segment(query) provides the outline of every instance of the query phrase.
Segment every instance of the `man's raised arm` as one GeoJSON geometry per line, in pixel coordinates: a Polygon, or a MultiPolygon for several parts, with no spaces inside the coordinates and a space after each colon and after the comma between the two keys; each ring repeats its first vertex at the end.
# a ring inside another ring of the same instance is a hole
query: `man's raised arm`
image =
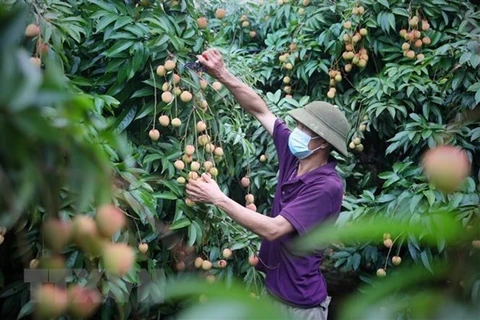
{"type": "Polygon", "coordinates": [[[266,104],[263,100],[254,90],[231,74],[226,68],[222,57],[218,50],[214,49],[210,49],[197,56],[200,63],[205,66],[206,69],[209,74],[227,87],[241,107],[246,111],[254,116],[265,128],[270,135],[272,135],[276,117],[268,108],[266,104]]]}

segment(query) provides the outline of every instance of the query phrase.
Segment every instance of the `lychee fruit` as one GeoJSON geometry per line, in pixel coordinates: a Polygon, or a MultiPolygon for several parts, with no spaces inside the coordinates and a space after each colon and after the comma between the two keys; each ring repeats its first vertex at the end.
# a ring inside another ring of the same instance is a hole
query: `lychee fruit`
{"type": "Polygon", "coordinates": [[[170,121],[169,117],[167,115],[163,115],[158,118],[160,119],[158,119],[161,126],[166,127],[169,125],[170,121]]]}
{"type": "Polygon", "coordinates": [[[223,258],[228,259],[232,256],[232,252],[231,249],[227,248],[225,248],[222,252],[222,254],[223,258]]]}
{"type": "Polygon", "coordinates": [[[183,91],[181,95],[180,94],[180,99],[184,102],[188,102],[192,100],[193,96],[192,95],[189,91],[183,91]]]}
{"type": "Polygon", "coordinates": [[[222,87],[222,84],[220,82],[216,81],[212,83],[212,88],[217,91],[220,91],[222,87]]]}
{"type": "Polygon", "coordinates": [[[25,35],[28,37],[34,37],[39,35],[40,33],[40,29],[38,25],[34,24],[30,24],[26,27],[25,31],[25,35]]]}
{"type": "Polygon", "coordinates": [[[226,10],[222,8],[220,8],[216,10],[215,13],[216,18],[221,19],[223,19],[226,15],[226,10]]]}
{"type": "Polygon", "coordinates": [[[205,122],[203,121],[198,121],[196,125],[196,129],[198,132],[202,132],[206,130],[207,128],[207,126],[205,122]]]}
{"type": "Polygon", "coordinates": [[[92,316],[101,304],[103,300],[102,296],[97,289],[90,289],[77,285],[73,285],[68,288],[67,293],[69,303],[68,306],[68,314],[74,318],[88,318],[92,316]]]}
{"type": "Polygon", "coordinates": [[[134,250],[131,247],[124,243],[109,243],[104,246],[102,257],[102,259],[105,270],[113,274],[117,275],[121,277],[125,276],[132,267],[135,262],[136,255],[134,250]]]}
{"type": "Polygon", "coordinates": [[[241,181],[241,185],[245,188],[246,188],[250,185],[250,181],[249,177],[246,176],[242,178],[241,181]]]}
{"type": "Polygon", "coordinates": [[[176,62],[172,60],[167,60],[164,65],[165,69],[169,71],[174,69],[176,66],[176,62]]]}
{"type": "Polygon", "coordinates": [[[201,17],[197,19],[197,23],[199,28],[201,29],[205,29],[207,26],[208,21],[206,17],[201,17]]]}
{"type": "Polygon", "coordinates": [[[168,104],[169,103],[173,100],[173,96],[171,92],[170,91],[166,91],[162,93],[161,97],[162,101],[168,104]]]}
{"type": "Polygon", "coordinates": [[[126,217],[124,213],[118,208],[111,204],[106,204],[108,205],[103,205],[98,208],[95,218],[96,223],[99,231],[103,236],[107,238],[111,238],[114,234],[120,231],[126,224],[126,217]]]}
{"type": "Polygon", "coordinates": [[[248,263],[252,266],[256,266],[258,264],[259,260],[257,256],[251,256],[250,258],[249,256],[248,263]]]}
{"type": "Polygon", "coordinates": [[[177,160],[174,162],[174,166],[176,169],[181,171],[182,170],[185,168],[185,165],[183,161],[181,160],[177,160]]]}
{"type": "Polygon", "coordinates": [[[180,127],[182,123],[180,119],[179,118],[175,118],[171,120],[173,121],[171,122],[173,127],[180,127]]]}
{"type": "Polygon", "coordinates": [[[35,316],[40,319],[44,319],[57,318],[63,314],[67,310],[68,306],[68,302],[67,291],[63,288],[58,287],[51,283],[44,283],[37,289],[33,292],[34,312],[35,316]]]}
{"type": "Polygon", "coordinates": [[[208,270],[212,268],[212,264],[209,260],[205,260],[202,262],[202,266],[201,266],[203,270],[208,270]]]}
{"type": "Polygon", "coordinates": [[[386,276],[386,272],[383,268],[379,268],[376,272],[377,277],[384,277],[386,276]]]}
{"type": "Polygon", "coordinates": [[[53,251],[58,252],[64,248],[70,240],[72,236],[73,230],[71,221],[63,221],[59,219],[55,218],[50,218],[44,222],[42,226],[42,235],[45,242],[46,246],[53,250],[53,251]]]}
{"type": "Polygon", "coordinates": [[[157,75],[160,76],[160,77],[165,75],[166,74],[166,70],[164,66],[163,65],[159,65],[156,70],[157,75]]]}
{"type": "Polygon", "coordinates": [[[147,243],[142,242],[142,244],[141,242],[138,246],[139,251],[142,253],[146,253],[148,251],[149,247],[147,243]]]}

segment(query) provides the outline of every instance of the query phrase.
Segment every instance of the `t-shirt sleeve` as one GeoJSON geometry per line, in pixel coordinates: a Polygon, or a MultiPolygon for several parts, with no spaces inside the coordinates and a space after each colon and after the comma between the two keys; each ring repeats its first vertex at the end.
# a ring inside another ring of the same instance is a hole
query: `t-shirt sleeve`
{"type": "Polygon", "coordinates": [[[274,125],[273,138],[277,153],[279,161],[282,166],[282,161],[286,161],[293,156],[290,151],[288,145],[288,141],[291,131],[285,123],[279,118],[277,118],[274,125]]]}
{"type": "Polygon", "coordinates": [[[331,198],[328,192],[322,189],[312,187],[303,189],[298,196],[291,202],[283,208],[279,215],[280,215],[289,221],[296,230],[299,235],[305,234],[320,223],[334,216],[334,212],[331,198]]]}

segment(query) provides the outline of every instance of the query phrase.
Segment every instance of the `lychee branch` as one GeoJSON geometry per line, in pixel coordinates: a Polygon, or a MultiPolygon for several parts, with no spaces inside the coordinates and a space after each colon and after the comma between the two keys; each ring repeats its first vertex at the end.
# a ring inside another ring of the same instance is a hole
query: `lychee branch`
{"type": "Polygon", "coordinates": [[[394,245],[400,236],[401,237],[403,234],[403,232],[401,233],[393,240],[392,245],[391,245],[387,254],[386,261],[385,260],[384,270],[387,270],[387,266],[390,255],[392,250],[394,246],[394,245]]]}

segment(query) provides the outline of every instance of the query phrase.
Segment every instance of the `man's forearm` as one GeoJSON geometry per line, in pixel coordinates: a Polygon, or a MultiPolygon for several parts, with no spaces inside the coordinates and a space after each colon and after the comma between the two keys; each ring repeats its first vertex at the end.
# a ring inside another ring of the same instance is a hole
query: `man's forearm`
{"type": "Polygon", "coordinates": [[[251,88],[249,86],[242,82],[229,72],[227,70],[222,77],[218,79],[221,82],[227,87],[232,94],[236,100],[244,110],[250,113],[254,116],[258,116],[263,114],[269,111],[267,106],[263,99],[251,88]]]}
{"type": "Polygon", "coordinates": [[[264,238],[268,240],[272,240],[275,236],[275,223],[273,218],[260,214],[254,212],[247,208],[242,206],[236,202],[225,195],[220,199],[213,204],[216,206],[226,212],[233,220],[247,229],[264,238]]]}

